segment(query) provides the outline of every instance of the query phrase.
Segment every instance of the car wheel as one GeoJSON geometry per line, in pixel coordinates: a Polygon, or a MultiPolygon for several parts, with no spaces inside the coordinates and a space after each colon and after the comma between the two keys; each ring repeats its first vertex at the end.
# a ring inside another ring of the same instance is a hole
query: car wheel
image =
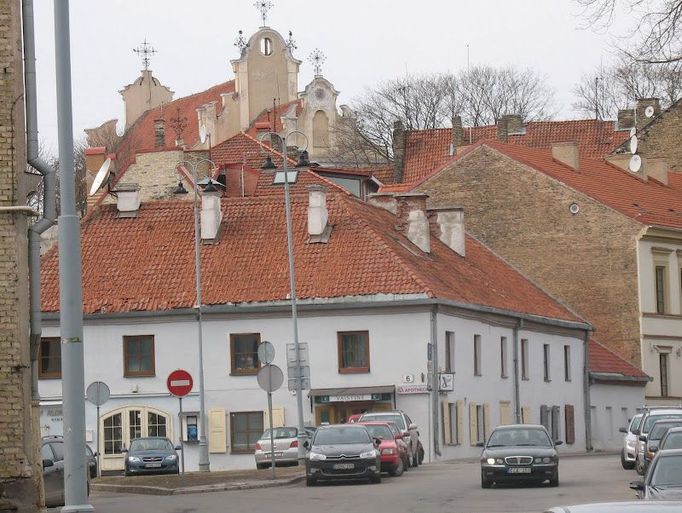
{"type": "Polygon", "coordinates": [[[258,470],[267,468],[268,464],[258,463],[257,462],[256,467],[258,470]]]}
{"type": "Polygon", "coordinates": [[[623,469],[627,469],[628,470],[633,469],[635,465],[634,462],[626,460],[625,457],[625,451],[621,451],[621,464],[623,469]]]}
{"type": "Polygon", "coordinates": [[[643,463],[638,456],[636,459],[635,465],[635,469],[638,474],[643,476],[645,472],[644,464],[643,463]]]}
{"type": "Polygon", "coordinates": [[[492,481],[491,480],[486,478],[482,472],[481,477],[481,487],[485,489],[491,488],[492,485],[492,481]]]}
{"type": "Polygon", "coordinates": [[[413,467],[418,467],[419,465],[419,459],[418,452],[412,455],[412,461],[413,467]]]}
{"type": "Polygon", "coordinates": [[[552,487],[558,487],[559,485],[559,476],[558,469],[553,476],[549,480],[549,486],[552,487]]]}
{"type": "Polygon", "coordinates": [[[399,458],[397,464],[391,469],[390,474],[391,476],[396,477],[397,477],[403,474],[404,470],[404,466],[403,462],[401,458],[399,458]]]}
{"type": "Polygon", "coordinates": [[[410,456],[406,455],[402,458],[403,463],[403,467],[405,472],[409,470],[409,463],[410,465],[409,457],[410,456]]]}
{"type": "Polygon", "coordinates": [[[311,487],[315,486],[316,484],[316,480],[315,478],[307,477],[306,480],[306,486],[311,487]]]}
{"type": "Polygon", "coordinates": [[[418,460],[420,465],[423,464],[424,456],[425,455],[423,447],[420,442],[420,444],[418,446],[418,460]]]}
{"type": "Polygon", "coordinates": [[[370,477],[370,481],[372,484],[376,484],[381,483],[381,474],[378,474],[370,477]]]}

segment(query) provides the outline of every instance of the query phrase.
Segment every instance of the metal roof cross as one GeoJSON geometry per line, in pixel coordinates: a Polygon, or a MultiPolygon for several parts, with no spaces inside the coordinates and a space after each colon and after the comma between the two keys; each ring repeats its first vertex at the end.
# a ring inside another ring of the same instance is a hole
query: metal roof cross
{"type": "Polygon", "coordinates": [[[265,0],[258,0],[253,5],[261,14],[263,26],[266,26],[266,22],[268,11],[275,5],[271,1],[265,0]]]}
{"type": "Polygon", "coordinates": [[[324,53],[317,48],[309,55],[308,59],[313,65],[315,75],[322,75],[322,64],[326,61],[326,57],[324,53]]]}
{"type": "Polygon", "coordinates": [[[146,37],[142,44],[132,51],[142,56],[142,61],[145,71],[149,69],[150,60],[150,56],[158,52],[147,42],[146,37]]]}

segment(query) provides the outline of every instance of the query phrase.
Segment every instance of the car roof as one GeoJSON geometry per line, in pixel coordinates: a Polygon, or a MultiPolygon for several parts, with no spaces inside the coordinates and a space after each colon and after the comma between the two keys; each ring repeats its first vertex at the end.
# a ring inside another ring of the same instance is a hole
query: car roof
{"type": "Polygon", "coordinates": [[[648,416],[654,416],[670,414],[682,414],[682,408],[666,408],[664,409],[658,409],[647,411],[645,414],[648,416]]]}
{"type": "Polygon", "coordinates": [[[671,428],[666,432],[669,433],[675,433],[682,432],[682,426],[676,426],[671,428]]]}
{"type": "Polygon", "coordinates": [[[682,457],[682,449],[665,449],[657,452],[657,454],[659,458],[666,457],[682,457]]]}
{"type": "Polygon", "coordinates": [[[374,425],[385,426],[389,427],[389,424],[395,424],[392,422],[372,421],[361,421],[356,423],[356,424],[361,425],[374,425]]]}
{"type": "Polygon", "coordinates": [[[669,419],[664,419],[656,421],[653,423],[652,427],[657,425],[674,424],[678,424],[682,422],[682,419],[673,419],[667,418],[669,419]]]}
{"type": "Polygon", "coordinates": [[[546,430],[545,426],[537,424],[510,424],[508,425],[504,425],[498,426],[494,429],[495,431],[500,430],[526,429],[537,429],[546,430]]]}
{"type": "Polygon", "coordinates": [[[653,513],[663,511],[668,511],[672,512],[677,511],[682,506],[682,502],[674,501],[643,501],[638,501],[585,504],[570,506],[564,506],[552,508],[547,512],[558,513],[653,513]]]}
{"type": "Polygon", "coordinates": [[[346,423],[344,424],[332,424],[320,426],[317,430],[326,430],[334,428],[342,428],[340,427],[355,429],[367,429],[362,425],[364,424],[356,423],[346,423]]]}

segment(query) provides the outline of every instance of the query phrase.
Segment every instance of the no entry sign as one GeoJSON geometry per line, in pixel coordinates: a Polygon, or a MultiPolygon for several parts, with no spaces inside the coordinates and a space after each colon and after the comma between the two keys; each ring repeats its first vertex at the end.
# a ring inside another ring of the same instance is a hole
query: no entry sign
{"type": "Polygon", "coordinates": [[[178,397],[186,396],[192,390],[193,384],[193,380],[191,376],[186,370],[179,369],[170,373],[167,379],[167,387],[170,393],[178,397]]]}

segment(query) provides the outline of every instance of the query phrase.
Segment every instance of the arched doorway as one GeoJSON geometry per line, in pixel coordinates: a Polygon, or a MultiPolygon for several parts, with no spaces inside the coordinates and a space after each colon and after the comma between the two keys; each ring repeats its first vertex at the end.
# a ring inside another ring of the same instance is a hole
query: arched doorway
{"type": "Polygon", "coordinates": [[[156,408],[141,406],[127,406],[108,412],[101,417],[100,431],[101,437],[98,450],[101,455],[101,466],[103,471],[124,469],[124,455],[120,449],[130,447],[131,440],[141,437],[152,436],[164,436],[172,440],[172,424],[170,415],[156,408]]]}

